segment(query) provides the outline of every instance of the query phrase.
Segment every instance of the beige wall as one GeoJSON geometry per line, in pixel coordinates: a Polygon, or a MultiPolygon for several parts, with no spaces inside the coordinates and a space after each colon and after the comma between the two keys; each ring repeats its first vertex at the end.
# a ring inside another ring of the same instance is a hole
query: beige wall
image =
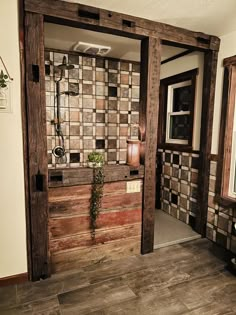
{"type": "MultiPolygon", "coordinates": [[[[14,79],[11,86],[12,113],[0,113],[0,173],[0,233],[0,278],[25,272],[27,271],[26,248],[25,208],[24,199],[23,159],[22,142],[21,108],[20,99],[20,72],[18,34],[17,7],[17,0],[2,0],[0,6],[0,54],[4,60],[9,70],[10,74],[14,79]]],[[[1,70],[3,65],[0,65],[1,70]]]]}
{"type": "Polygon", "coordinates": [[[172,61],[164,64],[161,67],[161,79],[163,79],[177,74],[197,68],[199,69],[199,73],[197,77],[196,86],[195,108],[194,119],[193,145],[193,150],[199,150],[200,140],[200,129],[201,121],[202,95],[203,73],[203,67],[204,57],[203,53],[195,52],[190,54],[172,61]]]}
{"type": "Polygon", "coordinates": [[[212,153],[217,155],[218,151],[218,146],[219,128],[220,124],[221,106],[222,99],[223,77],[223,59],[231,56],[236,55],[236,31],[233,32],[229,34],[228,34],[221,37],[221,44],[218,58],[217,77],[216,83],[215,102],[214,115],[213,128],[212,149],[212,153]]]}

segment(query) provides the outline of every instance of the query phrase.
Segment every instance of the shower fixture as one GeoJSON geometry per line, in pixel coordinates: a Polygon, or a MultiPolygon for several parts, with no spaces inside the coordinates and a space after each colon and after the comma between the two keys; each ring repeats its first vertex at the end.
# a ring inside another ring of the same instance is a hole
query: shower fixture
{"type": "Polygon", "coordinates": [[[70,64],[68,64],[66,60],[66,56],[64,56],[63,59],[62,64],[58,65],[57,67],[59,68],[60,72],[60,78],[57,80],[55,80],[56,88],[56,94],[54,98],[54,119],[52,122],[55,126],[55,132],[59,139],[59,145],[55,146],[52,151],[53,155],[57,158],[57,163],[66,163],[67,159],[66,158],[65,143],[61,125],[64,122],[61,118],[61,103],[60,103],[62,94],[63,95],[72,96],[76,96],[80,94],[73,91],[65,91],[61,92],[60,89],[60,84],[63,78],[63,74],[65,70],[71,71],[70,70],[74,69],[74,65],[70,64]],[[56,102],[56,107],[55,105],[56,102]]]}

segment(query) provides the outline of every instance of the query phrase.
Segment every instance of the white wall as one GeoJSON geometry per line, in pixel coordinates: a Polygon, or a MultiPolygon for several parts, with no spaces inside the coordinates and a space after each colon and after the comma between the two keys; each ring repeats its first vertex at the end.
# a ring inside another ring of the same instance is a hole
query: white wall
{"type": "Polygon", "coordinates": [[[199,52],[193,52],[193,53],[164,64],[161,67],[161,72],[160,76],[162,80],[163,79],[177,74],[197,68],[199,69],[199,73],[197,77],[196,84],[195,106],[194,119],[193,145],[193,150],[199,150],[200,142],[200,131],[201,119],[202,97],[203,71],[203,67],[204,57],[203,53],[199,52]]]}
{"type": "MultiPolygon", "coordinates": [[[[4,60],[11,75],[14,79],[11,85],[12,97],[12,113],[0,113],[0,185],[0,278],[26,272],[27,270],[26,247],[25,207],[24,198],[23,158],[22,139],[21,111],[20,94],[20,72],[19,51],[18,28],[18,17],[17,0],[2,0],[0,6],[0,54],[4,60]]],[[[0,70],[2,69],[2,65],[0,65],[0,70]]]]}
{"type": "Polygon", "coordinates": [[[220,125],[221,105],[222,100],[223,80],[223,59],[231,56],[236,55],[236,31],[233,32],[228,34],[221,37],[220,36],[221,41],[219,53],[218,58],[217,77],[216,82],[215,103],[214,110],[213,131],[212,140],[212,150],[211,150],[213,154],[217,154],[218,152],[218,147],[219,129],[220,125]]]}

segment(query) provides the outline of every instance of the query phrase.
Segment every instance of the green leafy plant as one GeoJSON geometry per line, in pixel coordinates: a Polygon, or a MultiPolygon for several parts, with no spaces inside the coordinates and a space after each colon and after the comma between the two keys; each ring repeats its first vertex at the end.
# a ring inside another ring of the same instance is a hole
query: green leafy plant
{"type": "Polygon", "coordinates": [[[93,179],[91,195],[90,204],[90,222],[91,234],[92,240],[95,240],[95,231],[97,226],[96,222],[100,212],[103,193],[104,179],[104,172],[103,167],[98,167],[100,168],[94,168],[93,171],[93,179]]]}
{"type": "Polygon", "coordinates": [[[94,152],[91,152],[88,156],[88,161],[92,163],[99,164],[99,163],[102,164],[104,163],[104,158],[102,154],[98,152],[92,151],[94,152]]]}
{"type": "Polygon", "coordinates": [[[0,75],[0,88],[6,88],[7,86],[7,85],[9,78],[7,74],[4,74],[3,70],[1,70],[0,75]]]}

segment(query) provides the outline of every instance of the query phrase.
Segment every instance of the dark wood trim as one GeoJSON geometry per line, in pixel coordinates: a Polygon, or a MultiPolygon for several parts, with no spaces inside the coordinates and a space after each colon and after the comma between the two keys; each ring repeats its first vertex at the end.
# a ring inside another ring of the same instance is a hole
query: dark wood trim
{"type": "Polygon", "coordinates": [[[142,77],[140,89],[141,93],[140,95],[142,107],[141,110],[141,117],[140,121],[141,125],[141,129],[145,129],[146,148],[144,181],[143,190],[143,205],[142,228],[142,237],[141,250],[142,254],[153,252],[154,236],[154,224],[156,181],[156,162],[157,140],[159,105],[159,87],[160,77],[161,45],[160,40],[151,37],[142,41],[141,56],[141,69],[142,77]],[[145,127],[143,126],[144,122],[144,106],[146,107],[145,116],[145,127]]]}
{"type": "Polygon", "coordinates": [[[115,58],[106,56],[100,56],[88,54],[80,52],[78,52],[70,50],[64,50],[52,48],[48,48],[48,47],[44,50],[49,52],[51,51],[60,53],[65,54],[76,55],[98,59],[109,60],[119,62],[125,62],[140,65],[140,61],[135,61],[124,59],[115,58]]]}
{"type": "Polygon", "coordinates": [[[203,84],[202,105],[201,125],[200,142],[200,163],[198,181],[198,197],[199,203],[198,214],[196,217],[196,231],[204,237],[206,233],[206,228],[208,205],[209,176],[210,163],[209,158],[211,151],[212,133],[213,119],[214,107],[215,87],[217,66],[218,54],[216,51],[209,51],[205,53],[204,62],[204,73],[203,84]]]}
{"type": "Polygon", "coordinates": [[[218,158],[217,171],[216,182],[216,186],[215,190],[217,197],[218,201],[221,201],[222,182],[223,166],[224,146],[224,139],[226,127],[228,98],[229,78],[229,69],[226,67],[224,70],[223,88],[222,101],[221,115],[220,122],[219,141],[218,158]]]}
{"type": "Polygon", "coordinates": [[[236,55],[229,57],[224,59],[223,62],[223,66],[226,67],[227,67],[234,64],[235,66],[236,62],[236,55]]]}
{"type": "Polygon", "coordinates": [[[23,283],[28,281],[28,273],[22,273],[20,274],[19,274],[11,276],[0,278],[0,287],[12,285],[23,283]]]}
{"type": "Polygon", "coordinates": [[[235,208],[236,207],[236,203],[235,199],[229,197],[225,197],[218,194],[217,193],[214,199],[215,201],[216,202],[221,206],[225,208],[233,208],[231,207],[235,208]]]}
{"type": "Polygon", "coordinates": [[[172,61],[185,56],[195,51],[196,50],[190,49],[188,50],[187,50],[178,54],[175,55],[162,61],[161,60],[161,65],[163,65],[164,64],[172,61]]]}
{"type": "Polygon", "coordinates": [[[25,199],[26,224],[27,228],[26,230],[27,238],[27,263],[29,280],[31,280],[32,272],[31,247],[30,224],[30,211],[29,188],[29,171],[28,166],[29,162],[28,149],[28,131],[27,122],[28,118],[27,117],[26,102],[25,65],[25,38],[24,15],[24,0],[19,0],[19,40],[20,48],[21,82],[21,112],[22,122],[23,142],[24,164],[24,177],[25,199]]]}
{"type": "Polygon", "coordinates": [[[194,69],[177,74],[170,77],[169,77],[162,79],[160,83],[162,84],[163,83],[169,85],[188,80],[192,79],[190,78],[198,75],[199,70],[198,68],[194,68],[194,69]]]}
{"type": "Polygon", "coordinates": [[[191,153],[199,154],[199,150],[193,150],[191,146],[188,146],[176,144],[163,143],[165,144],[158,144],[158,149],[169,150],[173,151],[177,151],[191,153]]]}
{"type": "Polygon", "coordinates": [[[79,27],[108,33],[141,39],[145,37],[154,37],[169,41],[187,45],[205,50],[219,50],[219,45],[220,41],[217,37],[208,35],[203,33],[190,31],[185,29],[149,20],[107,10],[80,4],[54,0],[41,0],[40,2],[37,0],[25,0],[25,5],[27,11],[45,15],[47,21],[52,22],[56,22],[79,27]],[[79,11],[87,12],[87,16],[79,14],[79,11]]]}
{"type": "MultiPolygon", "coordinates": [[[[78,185],[83,185],[92,184],[93,180],[93,169],[86,167],[81,167],[77,168],[53,169],[48,169],[49,177],[49,187],[60,187],[78,185]]],[[[142,165],[136,168],[125,165],[104,165],[104,181],[105,183],[109,182],[126,181],[137,179],[142,179],[144,176],[144,166],[142,165]]]]}
{"type": "Polygon", "coordinates": [[[159,148],[163,147],[167,148],[171,150],[177,150],[189,152],[192,151],[192,143],[193,133],[194,125],[193,127],[194,119],[195,98],[196,82],[196,77],[198,74],[198,68],[189,71],[183,72],[173,76],[165,78],[160,81],[160,111],[161,115],[159,116],[158,143],[159,148]],[[190,132],[188,144],[166,143],[166,124],[167,108],[168,86],[177,83],[182,82],[188,80],[192,80],[192,106],[190,109],[190,132]]]}
{"type": "Polygon", "coordinates": [[[236,56],[225,58],[223,63],[225,67],[224,72],[223,89],[222,102],[221,117],[219,139],[219,157],[217,167],[216,190],[216,200],[221,206],[228,207],[236,207],[236,199],[230,197],[228,191],[229,193],[229,181],[230,177],[232,146],[233,128],[235,107],[236,92],[235,94],[236,86],[236,56]]]}
{"type": "Polygon", "coordinates": [[[31,280],[37,280],[50,276],[50,272],[48,224],[48,176],[47,153],[46,124],[46,106],[45,83],[44,43],[44,39],[43,16],[35,13],[26,13],[25,20],[25,31],[26,77],[26,100],[28,124],[28,133],[27,137],[29,162],[29,190],[30,208],[29,212],[30,218],[30,229],[31,251],[32,271],[31,280]]]}

